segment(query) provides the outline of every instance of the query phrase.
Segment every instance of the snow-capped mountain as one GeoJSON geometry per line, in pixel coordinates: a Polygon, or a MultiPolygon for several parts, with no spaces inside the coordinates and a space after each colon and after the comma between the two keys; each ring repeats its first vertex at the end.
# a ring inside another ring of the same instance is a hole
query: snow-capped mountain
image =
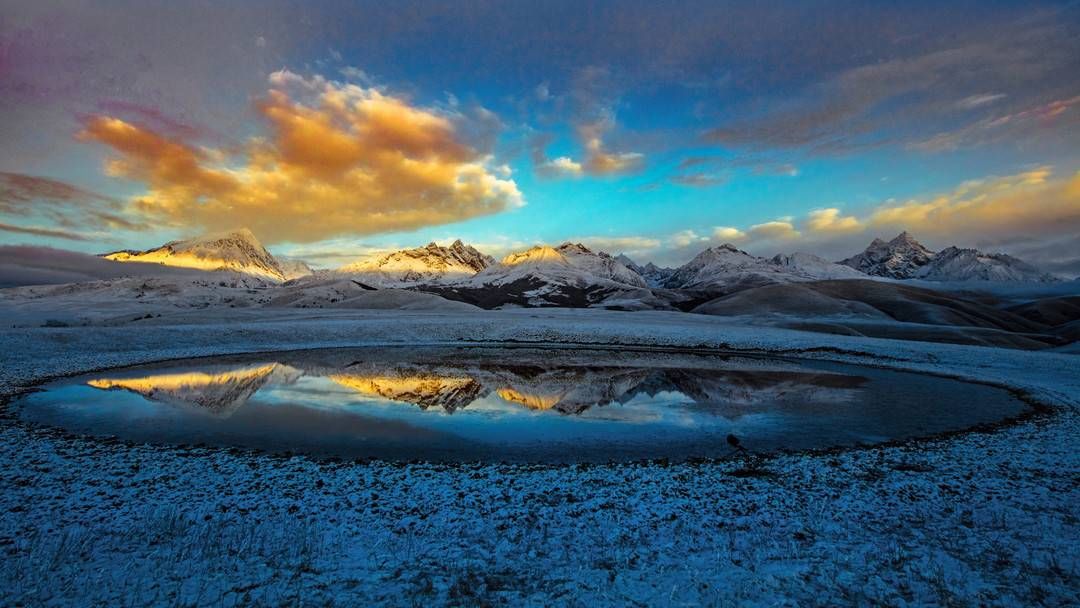
{"type": "Polygon", "coordinates": [[[423,247],[397,251],[371,259],[359,261],[339,268],[338,272],[351,275],[366,283],[386,287],[453,282],[470,277],[495,263],[493,258],[457,240],[447,248],[433,242],[423,247]]]}
{"type": "Polygon", "coordinates": [[[898,279],[910,279],[915,278],[933,281],[1007,281],[1046,282],[1056,280],[1053,276],[1042,272],[1033,266],[1014,257],[1004,254],[986,254],[975,249],[951,247],[935,253],[925,247],[906,231],[889,241],[875,239],[862,253],[838,262],[870,275],[898,279]]]}
{"type": "Polygon", "coordinates": [[[144,251],[126,250],[103,254],[102,258],[120,262],[156,263],[161,265],[205,270],[230,270],[278,282],[284,281],[286,276],[277,260],[269,253],[248,229],[241,229],[233,231],[207,235],[191,239],[174,241],[157,248],[144,251]]]}
{"type": "Polygon", "coordinates": [[[915,277],[920,268],[928,264],[935,254],[915,240],[906,230],[890,241],[886,242],[876,237],[863,252],[837,263],[850,267],[869,275],[898,279],[906,279],[915,277]]]}
{"type": "Polygon", "coordinates": [[[637,287],[647,287],[644,278],[604,252],[593,252],[582,244],[565,243],[555,248],[544,245],[536,246],[525,251],[510,254],[499,263],[484,270],[470,279],[469,283],[485,285],[501,285],[529,278],[537,278],[547,283],[562,284],[583,287],[607,281],[637,287]]]}
{"type": "Polygon", "coordinates": [[[278,264],[286,280],[291,280],[311,275],[315,272],[311,266],[302,260],[283,258],[277,258],[278,264]]]}
{"type": "Polygon", "coordinates": [[[279,382],[291,383],[300,376],[300,372],[293,368],[275,363],[268,363],[232,369],[225,369],[202,372],[169,373],[132,378],[100,378],[88,380],[87,384],[95,388],[107,390],[124,390],[140,394],[148,399],[176,405],[190,407],[219,416],[227,417],[249,400],[249,398],[270,381],[275,379],[279,382]]]}
{"type": "Polygon", "coordinates": [[[645,280],[647,285],[655,288],[662,287],[665,282],[676,270],[672,268],[660,267],[651,262],[646,263],[643,267],[624,254],[620,254],[614,258],[628,268],[639,274],[645,280]]]}
{"type": "Polygon", "coordinates": [[[641,276],[606,253],[592,251],[580,244],[565,243],[557,247],[538,246],[506,256],[501,262],[486,268],[474,276],[443,287],[428,285],[422,288],[448,298],[464,301],[486,308],[505,306],[569,306],[573,307],[604,306],[635,309],[642,308],[665,307],[665,303],[657,301],[641,276]]]}
{"type": "Polygon", "coordinates": [[[918,270],[914,277],[934,281],[1005,281],[1050,282],[1058,279],[1017,258],[1004,254],[990,254],[981,252],[975,249],[950,247],[939,252],[925,265],[918,270]]]}
{"type": "Polygon", "coordinates": [[[675,289],[729,289],[733,287],[747,287],[774,283],[813,280],[859,278],[866,278],[863,274],[850,268],[829,262],[814,255],[803,253],[779,254],[771,258],[756,257],[729,244],[725,244],[707,249],[679,268],[665,281],[664,287],[675,289]]]}
{"type": "Polygon", "coordinates": [[[328,376],[332,381],[365,395],[389,400],[415,404],[424,409],[437,407],[451,413],[466,406],[487,394],[487,390],[471,376],[462,373],[450,374],[420,369],[411,369],[406,367],[379,371],[374,373],[357,373],[351,370],[347,373],[332,374],[328,376]]]}

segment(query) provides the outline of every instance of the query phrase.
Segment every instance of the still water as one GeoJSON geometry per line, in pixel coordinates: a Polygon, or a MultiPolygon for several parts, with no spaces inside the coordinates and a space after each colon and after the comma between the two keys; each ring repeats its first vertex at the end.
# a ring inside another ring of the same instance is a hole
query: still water
{"type": "Polygon", "coordinates": [[[726,438],[734,434],[745,449],[755,452],[846,446],[929,435],[999,420],[1022,412],[1026,405],[1004,390],[944,378],[814,361],[639,351],[450,347],[335,349],[197,359],[119,369],[56,381],[12,404],[23,420],[81,433],[158,444],[207,445],[356,458],[569,462],[726,456],[733,451],[726,438]]]}

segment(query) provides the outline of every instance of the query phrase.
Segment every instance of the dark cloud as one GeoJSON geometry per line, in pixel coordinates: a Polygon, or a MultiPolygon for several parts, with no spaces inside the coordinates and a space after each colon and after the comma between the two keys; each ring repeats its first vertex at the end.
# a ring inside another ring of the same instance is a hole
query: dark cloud
{"type": "Polygon", "coordinates": [[[124,213],[125,204],[118,199],[87,190],[56,179],[10,172],[0,172],[0,216],[15,217],[23,219],[44,218],[69,231],[22,227],[6,223],[6,231],[77,240],[87,240],[79,231],[104,229],[145,230],[150,226],[124,213]]]}
{"type": "Polygon", "coordinates": [[[203,271],[170,267],[157,264],[129,263],[114,262],[92,255],[47,247],[24,245],[11,246],[0,246],[0,288],[28,285],[59,284],[127,277],[162,276],[195,276],[206,275],[203,271]]]}
{"type": "Polygon", "coordinates": [[[81,241],[89,240],[86,236],[76,233],[68,232],[60,230],[32,227],[25,227],[4,223],[0,223],[0,231],[12,233],[44,237],[81,241]]]}
{"type": "Polygon", "coordinates": [[[712,187],[724,184],[730,179],[727,176],[719,174],[709,173],[686,173],[676,175],[671,177],[670,181],[678,185],[696,187],[712,187]]]}
{"type": "Polygon", "coordinates": [[[974,112],[985,125],[1004,124],[1012,116],[1041,115],[1044,123],[1062,114],[1061,105],[1069,106],[1080,88],[1080,28],[1057,12],[1048,12],[1015,22],[963,27],[947,38],[916,41],[906,53],[837,71],[785,98],[755,97],[739,116],[703,133],[706,142],[751,150],[794,148],[814,153],[841,152],[896,143],[922,143],[926,145],[956,145],[956,140],[973,139],[962,132],[974,112]],[[927,137],[939,132],[937,143],[927,137]]]}

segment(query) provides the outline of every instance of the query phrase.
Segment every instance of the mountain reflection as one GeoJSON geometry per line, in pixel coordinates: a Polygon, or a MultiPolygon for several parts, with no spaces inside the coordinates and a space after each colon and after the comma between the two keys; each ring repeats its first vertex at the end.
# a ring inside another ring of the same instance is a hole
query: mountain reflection
{"type": "Polygon", "coordinates": [[[153,401],[194,408],[220,416],[228,416],[265,387],[295,384],[299,378],[328,381],[367,397],[453,413],[484,399],[492,398],[532,410],[547,410],[572,415],[580,414],[593,407],[629,403],[637,399],[664,399],[697,407],[707,413],[729,417],[768,410],[780,406],[791,409],[814,408],[851,401],[866,379],[858,376],[794,369],[727,369],[618,366],[492,364],[486,360],[481,363],[457,362],[354,362],[344,365],[278,362],[229,368],[216,368],[132,377],[90,379],[87,384],[98,389],[131,391],[153,401]]]}
{"type": "Polygon", "coordinates": [[[282,379],[296,375],[294,370],[277,363],[272,363],[217,371],[196,371],[153,375],[133,378],[105,378],[88,380],[87,385],[104,390],[120,389],[136,393],[151,400],[180,405],[193,406],[201,410],[218,415],[227,415],[242,405],[276,375],[282,379]]]}
{"type": "Polygon", "coordinates": [[[419,371],[408,369],[386,370],[379,374],[356,374],[344,373],[327,375],[329,379],[338,384],[365,395],[414,404],[424,409],[432,407],[440,407],[449,412],[465,407],[487,393],[483,386],[472,377],[460,375],[442,375],[429,371],[419,371]]]}

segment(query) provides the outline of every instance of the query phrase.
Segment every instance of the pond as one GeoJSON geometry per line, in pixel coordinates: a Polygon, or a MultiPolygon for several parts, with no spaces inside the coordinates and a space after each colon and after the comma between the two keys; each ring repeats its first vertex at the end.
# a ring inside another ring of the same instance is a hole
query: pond
{"type": "Polygon", "coordinates": [[[396,460],[561,462],[721,457],[743,450],[756,453],[848,446],[931,435],[996,421],[1021,413],[1027,405],[1003,389],[934,376],[807,360],[626,350],[464,347],[413,348],[366,347],[192,359],[106,371],[55,381],[11,404],[21,420],[90,435],[169,445],[207,445],[352,458],[373,457],[396,460]]]}

